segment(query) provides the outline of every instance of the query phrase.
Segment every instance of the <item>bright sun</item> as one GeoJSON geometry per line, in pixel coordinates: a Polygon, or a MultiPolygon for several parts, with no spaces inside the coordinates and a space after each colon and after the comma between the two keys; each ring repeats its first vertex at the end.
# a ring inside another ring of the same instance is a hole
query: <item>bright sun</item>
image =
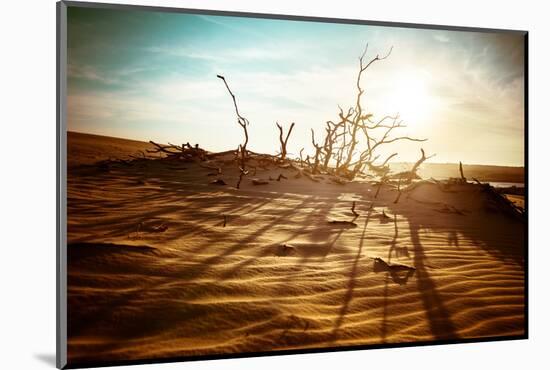
{"type": "Polygon", "coordinates": [[[394,81],[392,90],[387,97],[389,105],[394,110],[398,112],[406,124],[417,126],[425,125],[429,119],[433,109],[433,99],[429,91],[427,79],[419,74],[409,73],[405,76],[401,76],[394,81]]]}

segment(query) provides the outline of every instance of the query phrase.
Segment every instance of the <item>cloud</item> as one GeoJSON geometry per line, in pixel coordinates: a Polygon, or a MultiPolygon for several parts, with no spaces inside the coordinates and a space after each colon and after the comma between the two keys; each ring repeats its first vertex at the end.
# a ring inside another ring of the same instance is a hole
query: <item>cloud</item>
{"type": "MultiPolygon", "coordinates": [[[[258,20],[197,16],[201,23],[188,18],[180,24],[169,18],[157,26],[173,25],[160,33],[141,38],[128,30],[118,42],[125,47],[113,51],[113,46],[103,39],[94,39],[93,50],[86,49],[85,42],[79,52],[71,54],[69,69],[69,129],[149,140],[168,141],[197,141],[212,150],[235,148],[241,140],[241,131],[237,125],[231,100],[216,74],[224,74],[237,98],[240,110],[250,121],[251,149],[269,152],[277,151],[275,122],[296,124],[288,149],[296,154],[303,147],[310,148],[310,127],[320,134],[327,120],[337,119],[337,106],[348,107],[354,105],[356,94],[357,60],[367,40],[370,46],[369,54],[384,53],[390,45],[395,45],[391,58],[373,65],[363,76],[362,86],[365,90],[363,106],[376,115],[396,114],[407,95],[416,92],[401,85],[418,79],[431,97],[431,115],[422,122],[409,122],[407,134],[428,138],[426,150],[439,153],[438,160],[472,160],[453,156],[472,155],[487,148],[483,141],[491,141],[492,154],[487,154],[486,161],[516,163],[524,160],[521,153],[523,122],[523,50],[521,38],[489,35],[480,33],[400,29],[343,25],[337,26],[295,22],[264,23],[258,20]],[[111,50],[110,57],[96,57],[106,50],[111,50]],[[77,80],[97,82],[93,84],[71,83],[77,80]]],[[[414,160],[418,155],[418,145],[398,145],[399,160],[414,160]]]]}
{"type": "Polygon", "coordinates": [[[85,65],[77,65],[73,63],[69,63],[68,68],[68,77],[71,78],[82,79],[99,82],[104,84],[111,85],[116,84],[120,82],[118,79],[110,77],[100,72],[95,68],[91,66],[85,65]]]}
{"type": "Polygon", "coordinates": [[[448,43],[450,40],[451,39],[447,36],[443,34],[436,34],[432,37],[436,40],[442,43],[448,43]]]}
{"type": "MultiPolygon", "coordinates": [[[[240,131],[235,124],[235,117],[232,103],[222,83],[213,75],[202,78],[177,77],[142,81],[137,89],[105,92],[99,91],[74,91],[69,98],[69,130],[109,129],[112,135],[115,130],[109,127],[127,127],[129,133],[139,134],[141,139],[171,141],[176,137],[190,138],[197,134],[197,141],[201,136],[212,150],[225,150],[236,146],[240,141],[240,131]],[[146,129],[156,137],[145,137],[143,127],[147,121],[153,127],[170,127],[171,133],[146,129]],[[223,132],[228,140],[212,144],[212,137],[207,132],[223,132]],[[136,96],[135,90],[143,92],[136,96]]],[[[311,68],[310,70],[298,71],[292,74],[236,71],[227,79],[236,95],[240,110],[251,122],[250,133],[256,137],[251,147],[273,151],[278,147],[272,135],[265,133],[275,129],[275,121],[283,123],[296,122],[295,130],[302,139],[292,140],[292,151],[297,151],[302,147],[309,145],[309,128],[321,130],[327,120],[337,118],[337,104],[353,105],[353,83],[355,71],[351,68],[335,69],[311,68]],[[342,76],[350,77],[343,81],[342,76]]]]}
{"type": "Polygon", "coordinates": [[[161,54],[210,62],[235,63],[241,63],[244,61],[279,60],[285,59],[288,55],[284,50],[280,50],[264,48],[248,48],[212,50],[206,52],[198,48],[188,46],[180,47],[160,47],[157,46],[146,48],[143,50],[152,54],[161,54]]]}

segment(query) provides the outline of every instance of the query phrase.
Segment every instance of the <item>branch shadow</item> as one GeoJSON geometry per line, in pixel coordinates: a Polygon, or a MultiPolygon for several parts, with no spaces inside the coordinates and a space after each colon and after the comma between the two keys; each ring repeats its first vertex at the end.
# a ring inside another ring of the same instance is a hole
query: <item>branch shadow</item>
{"type": "Polygon", "coordinates": [[[350,303],[353,298],[354,290],[356,286],[357,273],[358,265],[364,245],[366,231],[371,217],[372,209],[368,209],[359,243],[358,250],[351,268],[344,298],[330,336],[332,343],[338,339],[340,329],[342,325],[349,308],[350,303]]]}
{"type": "Polygon", "coordinates": [[[457,338],[457,332],[454,324],[441,296],[438,291],[435,283],[427,270],[424,262],[426,258],[419,235],[420,225],[409,219],[409,225],[414,254],[414,266],[416,269],[416,279],[418,290],[420,293],[425,312],[427,317],[431,332],[437,340],[452,338],[457,338]]]}

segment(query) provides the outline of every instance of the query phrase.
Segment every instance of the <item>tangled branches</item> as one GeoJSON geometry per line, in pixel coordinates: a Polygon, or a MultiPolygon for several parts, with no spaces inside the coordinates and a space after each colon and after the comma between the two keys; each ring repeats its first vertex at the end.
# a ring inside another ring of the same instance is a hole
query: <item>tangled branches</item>
{"type": "MultiPolygon", "coordinates": [[[[363,74],[376,62],[387,59],[391,54],[393,46],[384,57],[377,55],[366,63],[365,59],[368,49],[368,44],[359,59],[359,69],[356,80],[357,95],[354,107],[350,107],[346,112],[339,106],[339,119],[336,123],[332,121],[327,121],[325,129],[325,136],[322,147],[313,142],[315,150],[315,156],[322,165],[322,170],[326,172],[333,172],[337,175],[352,179],[359,173],[367,171],[377,176],[382,177],[386,176],[389,172],[388,162],[398,154],[396,153],[391,154],[380,163],[375,164],[380,158],[379,149],[385,145],[404,140],[420,142],[427,140],[404,136],[393,136],[394,130],[406,127],[400,119],[399,114],[386,116],[375,121],[373,114],[366,112],[362,105],[362,97],[365,91],[361,85],[363,74]],[[335,165],[331,168],[331,163],[335,165]]],[[[314,165],[317,170],[317,160],[314,165]]]]}
{"type": "MultiPolygon", "coordinates": [[[[311,143],[315,152],[304,159],[300,150],[299,164],[313,174],[320,173],[327,173],[352,181],[359,173],[368,173],[385,181],[392,178],[388,162],[399,154],[395,152],[381,159],[381,148],[387,148],[387,145],[400,141],[423,142],[427,139],[395,135],[396,130],[406,127],[398,114],[384,116],[379,119],[374,119],[374,114],[367,111],[362,104],[362,100],[365,90],[362,86],[362,80],[367,70],[374,64],[390,57],[393,47],[383,56],[378,55],[367,61],[366,57],[368,49],[368,43],[359,59],[359,68],[355,83],[357,91],[354,105],[345,111],[339,106],[338,121],[327,121],[324,130],[324,136],[317,142],[315,132],[311,128],[311,143]]],[[[246,171],[246,164],[247,158],[252,152],[247,149],[249,138],[247,128],[249,121],[240,114],[235,97],[223,75],[217,75],[224,83],[232,99],[237,117],[237,123],[242,127],[244,134],[244,140],[237,151],[237,158],[241,172],[246,171]]],[[[288,141],[295,124],[291,124],[285,136],[283,127],[277,121],[276,125],[279,131],[280,153],[277,160],[281,162],[289,161],[287,147],[288,141]]],[[[422,148],[422,157],[410,170],[398,175],[402,181],[409,182],[417,176],[417,169],[424,161],[431,157],[426,157],[422,148]]]]}
{"type": "Polygon", "coordinates": [[[168,143],[168,145],[159,144],[153,141],[148,142],[153,145],[155,149],[147,149],[147,153],[158,154],[162,154],[170,158],[187,159],[189,160],[196,157],[204,159],[207,153],[204,149],[200,148],[197,143],[193,148],[189,143],[183,144],[180,146],[168,143]]]}

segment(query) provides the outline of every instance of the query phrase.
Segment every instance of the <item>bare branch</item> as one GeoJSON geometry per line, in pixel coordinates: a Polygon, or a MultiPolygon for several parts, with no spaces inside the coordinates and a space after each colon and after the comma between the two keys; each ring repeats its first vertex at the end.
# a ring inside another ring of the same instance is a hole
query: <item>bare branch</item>
{"type": "Polygon", "coordinates": [[[228,91],[232,98],[234,105],[237,117],[238,117],[237,122],[243,129],[245,137],[244,143],[241,146],[241,167],[245,169],[246,159],[246,149],[248,142],[249,138],[247,128],[249,121],[239,113],[235,95],[234,95],[229,86],[224,76],[220,75],[216,76],[221,79],[224,83],[228,91]]]}
{"type": "Polygon", "coordinates": [[[281,147],[281,160],[284,161],[286,157],[287,153],[287,145],[290,135],[295,124],[294,121],[291,125],[288,131],[285,139],[283,139],[283,127],[276,122],[276,125],[279,130],[280,135],[279,136],[280,143],[281,147]]]}
{"type": "Polygon", "coordinates": [[[467,181],[464,175],[463,170],[463,166],[461,160],[459,163],[459,168],[461,177],[461,181],[465,183],[466,181],[467,183],[467,181]]]}

